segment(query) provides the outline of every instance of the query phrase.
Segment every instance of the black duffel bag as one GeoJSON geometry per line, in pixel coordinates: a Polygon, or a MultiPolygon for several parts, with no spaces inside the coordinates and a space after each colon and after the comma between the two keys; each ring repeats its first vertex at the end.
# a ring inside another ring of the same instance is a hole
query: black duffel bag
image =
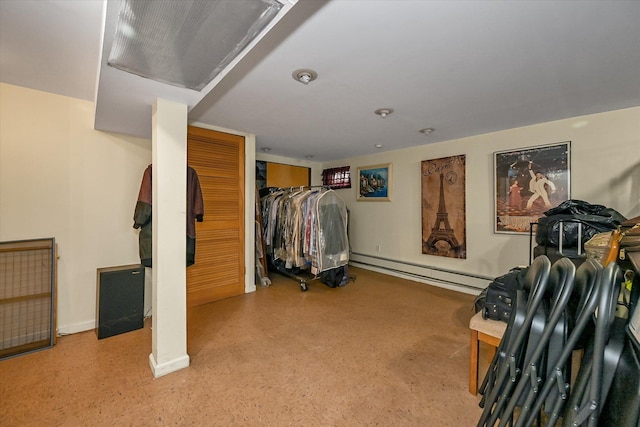
{"type": "Polygon", "coordinates": [[[581,247],[597,233],[604,232],[616,229],[618,224],[612,217],[595,215],[579,214],[563,214],[546,217],[542,217],[538,219],[536,231],[536,243],[545,246],[560,247],[560,234],[562,231],[562,247],[578,247],[578,231],[580,226],[582,228],[581,232],[580,243],[581,247]]]}
{"type": "Polygon", "coordinates": [[[581,200],[571,199],[563,202],[555,208],[550,209],[544,213],[544,217],[539,218],[536,230],[536,244],[544,246],[560,247],[560,237],[562,232],[562,246],[576,248],[580,243],[580,248],[597,233],[615,230],[626,218],[615,210],[601,205],[591,204],[581,200]],[[578,235],[581,227],[581,235],[580,242],[578,242],[578,235]]]}
{"type": "Polygon", "coordinates": [[[593,204],[580,200],[574,199],[570,199],[564,201],[559,205],[544,212],[544,215],[549,217],[556,215],[594,215],[610,217],[619,224],[623,222],[627,219],[617,211],[603,205],[593,204]]]}
{"type": "Polygon", "coordinates": [[[524,282],[528,267],[517,267],[512,269],[507,273],[494,279],[487,288],[482,291],[475,301],[475,312],[482,311],[482,318],[508,322],[510,317],[515,303],[517,291],[523,289],[524,282]]]}

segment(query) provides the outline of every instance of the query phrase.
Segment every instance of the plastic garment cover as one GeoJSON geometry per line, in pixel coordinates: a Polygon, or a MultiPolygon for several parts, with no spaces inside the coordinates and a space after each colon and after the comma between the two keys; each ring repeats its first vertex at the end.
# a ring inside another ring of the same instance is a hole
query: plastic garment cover
{"type": "Polygon", "coordinates": [[[342,266],[347,264],[349,260],[349,248],[347,232],[347,209],[342,199],[332,189],[319,195],[316,205],[316,215],[315,219],[317,228],[317,238],[316,242],[317,254],[317,272],[314,271],[315,274],[328,270],[342,266]]]}

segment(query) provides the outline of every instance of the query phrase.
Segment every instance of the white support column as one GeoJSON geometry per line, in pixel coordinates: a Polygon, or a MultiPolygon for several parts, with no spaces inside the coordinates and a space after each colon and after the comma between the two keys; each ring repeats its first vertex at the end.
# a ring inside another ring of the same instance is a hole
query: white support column
{"type": "Polygon", "coordinates": [[[255,204],[256,198],[255,172],[256,168],[255,143],[255,134],[245,134],[245,205],[245,265],[245,293],[256,292],[255,265],[255,250],[246,250],[248,248],[255,248],[255,204]]]}
{"type": "Polygon", "coordinates": [[[189,366],[189,357],[187,352],[186,305],[186,160],[187,138],[187,106],[162,99],[157,99],[153,107],[152,124],[152,219],[153,223],[152,312],[152,352],[149,356],[150,364],[153,374],[156,378],[189,366]]]}

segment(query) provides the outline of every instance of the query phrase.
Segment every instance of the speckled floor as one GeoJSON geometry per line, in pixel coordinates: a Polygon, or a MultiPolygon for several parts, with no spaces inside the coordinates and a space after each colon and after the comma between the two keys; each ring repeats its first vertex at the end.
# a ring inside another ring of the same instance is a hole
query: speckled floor
{"type": "Polygon", "coordinates": [[[474,297],[353,267],[349,271],[358,278],[343,288],[331,289],[316,281],[310,282],[308,292],[301,292],[296,281],[274,274],[272,287],[192,309],[189,318],[190,367],[154,380],[147,360],[151,349],[150,321],[143,329],[99,340],[92,331],[59,338],[55,348],[0,361],[0,426],[7,426],[263,426],[474,426],[480,415],[479,398],[468,393],[469,324],[474,297]]]}

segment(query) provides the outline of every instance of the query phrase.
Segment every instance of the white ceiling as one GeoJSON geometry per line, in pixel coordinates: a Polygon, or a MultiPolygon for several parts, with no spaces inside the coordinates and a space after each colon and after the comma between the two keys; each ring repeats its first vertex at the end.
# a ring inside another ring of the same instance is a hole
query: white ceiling
{"type": "Polygon", "coordinates": [[[0,81],[96,102],[96,129],[149,137],[151,133],[151,106],[156,96],[188,104],[192,121],[255,134],[258,148],[271,147],[270,154],[326,161],[454,139],[565,118],[640,105],[640,1],[528,1],[328,0],[300,0],[237,66],[211,88],[200,93],[158,83],[108,67],[106,62],[117,16],[118,0],[0,0],[0,81]],[[318,72],[318,79],[306,86],[293,80],[292,71],[308,67],[318,72]],[[373,112],[384,106],[396,110],[384,120],[373,112]],[[437,129],[427,137],[417,131],[428,126],[437,129]]]}

